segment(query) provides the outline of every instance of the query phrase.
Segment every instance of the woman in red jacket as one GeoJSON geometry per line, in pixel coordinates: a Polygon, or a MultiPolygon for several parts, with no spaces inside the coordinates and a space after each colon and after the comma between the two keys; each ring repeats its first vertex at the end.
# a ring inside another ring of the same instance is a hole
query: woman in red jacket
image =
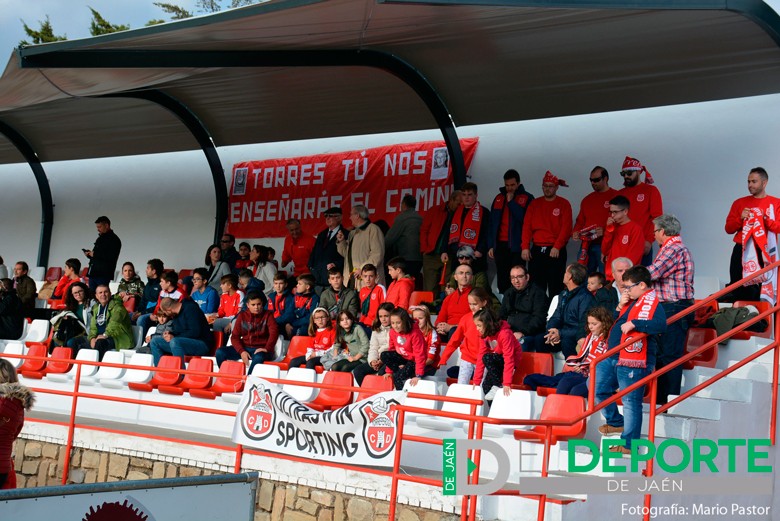
{"type": "Polygon", "coordinates": [[[410,385],[415,386],[424,375],[427,356],[427,350],[424,335],[405,309],[396,307],[391,313],[390,321],[391,327],[389,335],[389,348],[379,356],[386,366],[385,378],[392,377],[397,390],[401,390],[406,380],[411,378],[410,385]]]}
{"type": "Polygon", "coordinates": [[[35,399],[33,392],[28,388],[19,384],[15,370],[12,364],[6,359],[0,359],[0,489],[16,488],[16,477],[11,456],[13,443],[18,436],[24,423],[24,411],[31,408],[35,399]]]}
{"type": "Polygon", "coordinates": [[[474,385],[482,384],[486,400],[492,400],[497,392],[503,387],[504,394],[508,396],[511,392],[511,385],[515,369],[519,362],[522,354],[522,349],[520,343],[514,336],[508,323],[497,318],[490,308],[485,308],[474,314],[474,322],[482,340],[477,358],[475,373],[472,381],[474,385]]]}

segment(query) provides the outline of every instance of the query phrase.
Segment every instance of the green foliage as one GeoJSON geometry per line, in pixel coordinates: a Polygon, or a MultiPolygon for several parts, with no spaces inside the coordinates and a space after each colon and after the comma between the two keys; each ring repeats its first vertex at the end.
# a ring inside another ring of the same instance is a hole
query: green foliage
{"type": "Polygon", "coordinates": [[[130,25],[120,25],[112,24],[105,19],[100,13],[93,8],[89,7],[92,14],[92,19],[90,25],[90,35],[95,36],[128,30],[130,29],[130,25]]]}
{"type": "MultiPolygon", "coordinates": [[[[37,31],[31,28],[21,19],[24,30],[28,37],[32,39],[32,44],[37,44],[47,43],[66,40],[68,36],[64,35],[61,36],[55,35],[48,14],[44,21],[39,21],[40,28],[37,31]]],[[[31,44],[31,43],[25,40],[21,40],[20,46],[26,46],[31,44]]]]}
{"type": "MultiPolygon", "coordinates": [[[[170,15],[172,20],[178,20],[183,19],[190,18],[194,15],[185,9],[177,5],[168,3],[160,2],[154,2],[153,4],[161,9],[169,15],[170,15]]],[[[158,23],[163,23],[164,19],[159,21],[155,21],[158,23]]],[[[154,25],[149,23],[146,25],[154,25]]]]}

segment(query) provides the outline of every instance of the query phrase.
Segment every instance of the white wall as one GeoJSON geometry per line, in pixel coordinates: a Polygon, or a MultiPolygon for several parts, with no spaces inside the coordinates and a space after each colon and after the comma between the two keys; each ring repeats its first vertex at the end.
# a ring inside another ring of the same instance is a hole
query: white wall
{"type": "MultiPolygon", "coordinates": [[[[621,187],[619,169],[625,154],[639,158],[653,174],[664,198],[665,210],[678,216],[683,224],[683,238],[693,251],[698,274],[727,277],[731,244],[722,227],[732,200],[746,194],[746,177],[751,166],[763,165],[770,174],[769,193],[779,194],[780,159],[772,141],[780,132],[780,95],[699,104],[460,128],[460,137],[478,136],[481,141],[470,172],[481,189],[480,200],[487,206],[502,183],[501,176],[507,168],[517,168],[529,192],[541,194],[541,179],[547,168],[568,181],[572,188],[561,188],[558,194],[570,198],[576,213],[580,199],[590,191],[587,175],[593,166],[599,163],[610,171],[612,186],[621,187]]],[[[213,184],[202,152],[179,153],[64,162],[45,164],[56,207],[50,265],[62,264],[70,255],[82,257],[81,248],[90,248],[96,236],[94,218],[107,214],[123,243],[121,260],[132,260],[140,268],[150,257],[159,256],[169,266],[177,268],[200,266],[212,238],[214,213],[213,184]]],[[[40,207],[37,187],[27,165],[0,165],[0,253],[9,265],[19,258],[34,264],[39,240],[40,207]]],[[[219,152],[228,179],[233,162],[333,152],[398,143],[442,138],[439,131],[427,131],[220,148],[219,152]]],[[[271,245],[281,254],[281,240],[249,240],[271,245]]],[[[570,243],[569,259],[574,258],[574,243],[570,243]]]]}

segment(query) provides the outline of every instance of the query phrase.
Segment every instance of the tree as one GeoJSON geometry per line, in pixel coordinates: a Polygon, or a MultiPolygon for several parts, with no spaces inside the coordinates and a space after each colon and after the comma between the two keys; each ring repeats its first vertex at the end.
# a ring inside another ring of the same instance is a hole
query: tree
{"type": "MultiPolygon", "coordinates": [[[[67,40],[66,34],[61,36],[55,35],[48,14],[44,21],[39,21],[40,28],[37,31],[31,28],[21,19],[25,33],[32,39],[32,44],[39,44],[67,40]]],[[[25,46],[30,45],[30,41],[22,40],[19,46],[25,46]]]]}
{"type": "Polygon", "coordinates": [[[200,10],[207,13],[211,13],[220,11],[221,9],[220,0],[197,0],[197,5],[200,10]]]}
{"type": "Polygon", "coordinates": [[[89,8],[92,13],[92,19],[90,25],[90,35],[95,36],[128,30],[130,29],[130,25],[116,25],[109,22],[97,11],[90,7],[89,8]]]}
{"type": "MultiPolygon", "coordinates": [[[[161,9],[165,12],[170,15],[172,20],[178,20],[183,19],[190,18],[194,15],[185,9],[177,5],[168,3],[160,2],[154,2],[153,4],[161,9]]],[[[153,20],[146,24],[149,25],[155,25],[151,23],[151,22],[162,23],[165,21],[163,20],[153,20]]]]}

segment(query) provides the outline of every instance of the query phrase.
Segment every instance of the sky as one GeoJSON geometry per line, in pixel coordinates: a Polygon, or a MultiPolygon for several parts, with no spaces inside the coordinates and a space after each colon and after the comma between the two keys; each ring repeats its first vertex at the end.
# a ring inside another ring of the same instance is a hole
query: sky
{"type": "MultiPolygon", "coordinates": [[[[112,24],[129,24],[132,29],[143,27],[150,19],[167,19],[164,12],[153,4],[156,0],[0,0],[0,61],[4,67],[6,59],[21,40],[26,39],[21,20],[34,29],[38,29],[40,23],[48,15],[56,35],[65,35],[70,39],[90,37],[89,26],[91,19],[90,6],[96,10],[112,24]]],[[[194,13],[196,0],[158,0],[181,6],[194,13]]]]}

